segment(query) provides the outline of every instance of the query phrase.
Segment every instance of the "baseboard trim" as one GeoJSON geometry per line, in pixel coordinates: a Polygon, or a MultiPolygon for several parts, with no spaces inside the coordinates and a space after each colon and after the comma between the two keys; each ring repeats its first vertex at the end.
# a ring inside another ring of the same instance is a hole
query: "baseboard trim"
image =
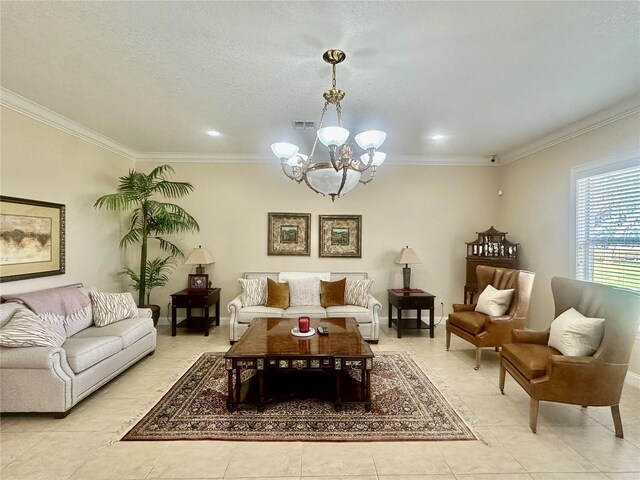
{"type": "Polygon", "coordinates": [[[625,382],[626,383],[636,388],[640,388],[640,374],[635,373],[633,372],[627,371],[625,382]]]}
{"type": "MultiPolygon", "coordinates": [[[[170,317],[164,316],[160,316],[162,317],[159,317],[158,325],[171,325],[171,322],[170,317]]],[[[228,325],[230,321],[230,317],[226,317],[222,316],[220,318],[220,325],[228,325]]]]}

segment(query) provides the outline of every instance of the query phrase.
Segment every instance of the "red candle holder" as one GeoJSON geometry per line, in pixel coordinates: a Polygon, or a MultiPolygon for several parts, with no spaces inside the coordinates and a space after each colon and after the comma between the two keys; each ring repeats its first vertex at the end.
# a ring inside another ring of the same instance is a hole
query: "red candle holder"
{"type": "Polygon", "coordinates": [[[308,317],[299,317],[298,322],[298,328],[300,333],[305,333],[309,332],[310,324],[310,318],[308,317]]]}

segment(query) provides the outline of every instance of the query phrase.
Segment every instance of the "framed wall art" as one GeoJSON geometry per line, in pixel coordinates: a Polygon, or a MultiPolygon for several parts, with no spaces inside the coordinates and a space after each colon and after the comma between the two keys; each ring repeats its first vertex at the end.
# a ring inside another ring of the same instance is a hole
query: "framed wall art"
{"type": "Polygon", "coordinates": [[[311,214],[307,213],[278,213],[268,212],[268,255],[297,255],[310,256],[310,232],[311,214]]]}
{"type": "Polygon", "coordinates": [[[352,257],[361,258],[361,235],[362,215],[319,215],[320,227],[319,257],[352,257]]]}
{"type": "Polygon", "coordinates": [[[14,281],[46,276],[65,274],[65,205],[61,204],[4,196],[0,196],[0,282],[14,281]]]}

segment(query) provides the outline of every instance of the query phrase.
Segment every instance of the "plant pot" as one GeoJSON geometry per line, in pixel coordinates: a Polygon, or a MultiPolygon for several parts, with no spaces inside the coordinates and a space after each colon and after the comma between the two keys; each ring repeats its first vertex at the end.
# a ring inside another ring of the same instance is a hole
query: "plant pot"
{"type": "Polygon", "coordinates": [[[152,317],[154,325],[154,327],[157,326],[159,320],[161,309],[162,308],[158,305],[150,304],[152,305],[144,305],[143,308],[147,308],[151,309],[152,313],[152,317]]]}

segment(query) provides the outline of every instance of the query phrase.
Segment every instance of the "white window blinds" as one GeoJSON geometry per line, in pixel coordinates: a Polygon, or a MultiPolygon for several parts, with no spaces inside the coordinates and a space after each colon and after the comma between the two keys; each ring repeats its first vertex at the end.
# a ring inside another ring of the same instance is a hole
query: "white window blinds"
{"type": "Polygon", "coordinates": [[[575,187],[576,197],[576,216],[575,220],[576,244],[576,278],[610,285],[614,285],[640,291],[640,159],[595,170],[588,170],[577,174],[575,187]]]}

